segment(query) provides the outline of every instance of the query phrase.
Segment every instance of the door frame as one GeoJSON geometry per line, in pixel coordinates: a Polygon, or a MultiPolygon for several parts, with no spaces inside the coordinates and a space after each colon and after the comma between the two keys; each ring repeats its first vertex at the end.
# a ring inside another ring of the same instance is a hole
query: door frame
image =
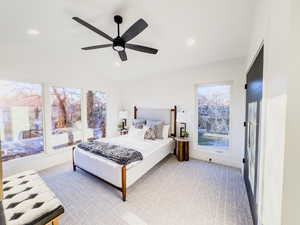
{"type": "MultiPolygon", "coordinates": [[[[247,160],[247,140],[248,124],[249,123],[245,122],[245,136],[244,161],[243,159],[244,166],[243,171],[245,186],[246,184],[246,189],[249,202],[254,225],[258,225],[259,217],[261,215],[262,205],[262,186],[263,166],[263,157],[262,159],[263,153],[262,149],[263,125],[262,127],[263,121],[263,106],[264,108],[263,100],[264,84],[263,86],[264,64],[265,55],[264,46],[264,42],[262,41],[257,52],[256,53],[251,63],[248,68],[246,75],[246,84],[248,79],[248,75],[257,59],[260,54],[262,54],[262,85],[261,100],[259,105],[257,108],[258,112],[259,126],[257,129],[258,134],[256,139],[255,160],[255,168],[254,187],[254,191],[252,196],[252,189],[251,184],[249,178],[249,174],[247,160]]],[[[246,110],[245,119],[248,119],[248,115],[247,108],[248,110],[247,93],[246,96],[246,100],[245,104],[246,106],[246,110]]]]}

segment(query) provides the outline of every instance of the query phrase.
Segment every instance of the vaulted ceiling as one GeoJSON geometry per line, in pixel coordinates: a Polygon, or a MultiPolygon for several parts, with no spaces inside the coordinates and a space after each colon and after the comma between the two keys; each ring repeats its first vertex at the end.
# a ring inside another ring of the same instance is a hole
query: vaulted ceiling
{"type": "Polygon", "coordinates": [[[147,77],[162,71],[171,71],[197,65],[206,64],[213,62],[242,57],[247,54],[251,28],[252,6],[251,0],[163,0],[158,1],[140,0],[53,0],[49,1],[33,0],[20,1],[16,0],[6,0],[1,2],[0,13],[0,25],[1,29],[0,40],[0,71],[10,71],[14,73],[39,73],[39,76],[49,76],[49,72],[70,77],[77,73],[83,75],[104,77],[114,79],[130,79],[136,77],[147,77]],[[158,48],[160,52],[156,55],[148,55],[127,49],[128,61],[121,62],[116,52],[109,48],[90,51],[83,51],[79,48],[91,45],[109,43],[104,38],[90,31],[72,20],[73,15],[84,19],[112,36],[116,35],[116,27],[112,17],[117,14],[123,15],[123,23],[120,28],[122,33],[139,18],[145,19],[150,26],[131,42],[158,48]]]}

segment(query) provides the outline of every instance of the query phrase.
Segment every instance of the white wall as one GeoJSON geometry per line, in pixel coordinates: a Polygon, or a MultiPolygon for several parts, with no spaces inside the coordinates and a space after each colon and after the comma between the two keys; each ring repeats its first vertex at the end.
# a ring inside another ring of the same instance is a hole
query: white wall
{"type": "MultiPolygon", "coordinates": [[[[106,93],[107,95],[108,106],[107,119],[107,136],[109,137],[117,135],[118,114],[120,109],[120,99],[118,87],[118,83],[102,79],[100,75],[94,74],[93,78],[94,79],[86,79],[85,73],[89,73],[89,78],[93,73],[90,71],[72,71],[75,76],[65,71],[60,71],[58,67],[55,73],[53,68],[49,68],[49,70],[41,70],[37,69],[36,72],[27,73],[16,71],[13,67],[9,70],[3,71],[0,70],[0,80],[11,80],[25,82],[39,83],[43,84],[45,93],[46,94],[49,86],[54,85],[59,87],[78,88],[85,90],[98,90],[106,93]]],[[[70,148],[59,150],[52,150],[49,144],[51,134],[49,133],[50,129],[47,129],[48,133],[44,134],[46,137],[47,145],[45,146],[46,151],[40,154],[25,157],[18,159],[8,161],[3,163],[4,176],[8,176],[22,171],[31,169],[40,170],[66,162],[72,159],[70,148]]],[[[44,107],[45,112],[44,125],[50,127],[50,119],[50,115],[49,107],[44,107]]],[[[44,104],[49,106],[49,100],[47,94],[45,99],[44,104]]]]}
{"type": "Polygon", "coordinates": [[[258,213],[259,215],[259,224],[270,225],[289,225],[287,224],[282,224],[281,220],[282,206],[281,208],[282,197],[284,158],[286,135],[285,129],[286,125],[287,89],[288,61],[288,48],[287,43],[289,42],[290,10],[289,0],[258,0],[255,15],[255,19],[253,23],[252,37],[250,47],[246,71],[254,59],[261,43],[264,42],[264,51],[265,49],[264,62],[263,101],[261,129],[262,134],[260,162],[259,197],[258,213]]]}
{"type": "Polygon", "coordinates": [[[188,69],[155,75],[155,79],[147,79],[131,81],[125,81],[122,83],[121,94],[122,106],[133,115],[133,106],[155,108],[170,108],[177,104],[180,110],[185,110],[190,116],[190,122],[187,123],[187,130],[191,135],[193,140],[191,150],[191,157],[207,160],[210,158],[215,162],[224,164],[240,168],[242,167],[242,163],[244,144],[244,129],[243,125],[245,113],[245,92],[244,88],[245,80],[243,59],[233,60],[211,64],[188,69]],[[196,85],[209,83],[222,82],[225,81],[232,81],[231,116],[231,141],[231,145],[229,150],[222,153],[217,153],[211,150],[198,149],[195,144],[196,130],[197,125],[196,116],[196,85]]]}
{"type": "Polygon", "coordinates": [[[291,3],[290,30],[290,36],[288,44],[289,52],[289,71],[287,91],[287,109],[286,132],[286,148],[284,156],[284,176],[282,202],[282,225],[298,225],[299,221],[300,183],[300,174],[299,176],[300,167],[299,158],[300,160],[299,141],[300,136],[299,132],[300,118],[299,119],[300,111],[299,97],[300,69],[300,62],[299,58],[300,46],[299,40],[300,40],[300,0],[292,0],[291,3]]]}

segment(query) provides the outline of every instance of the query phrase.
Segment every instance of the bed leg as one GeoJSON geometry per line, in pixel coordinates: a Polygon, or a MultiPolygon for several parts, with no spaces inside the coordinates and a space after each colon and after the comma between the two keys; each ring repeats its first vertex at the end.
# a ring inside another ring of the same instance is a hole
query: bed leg
{"type": "Polygon", "coordinates": [[[126,191],[127,192],[126,188],[127,190],[126,185],[126,166],[123,166],[122,169],[122,197],[123,201],[126,201],[126,193],[127,195],[126,191]]]}
{"type": "Polygon", "coordinates": [[[73,171],[76,171],[76,166],[74,162],[74,153],[75,147],[73,147],[72,150],[72,161],[73,167],[73,171]]]}

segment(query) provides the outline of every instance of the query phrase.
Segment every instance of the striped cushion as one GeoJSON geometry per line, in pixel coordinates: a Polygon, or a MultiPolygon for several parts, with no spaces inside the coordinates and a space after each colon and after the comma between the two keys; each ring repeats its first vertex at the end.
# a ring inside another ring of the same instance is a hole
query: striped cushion
{"type": "Polygon", "coordinates": [[[4,197],[2,203],[4,218],[6,225],[34,224],[39,224],[42,220],[44,224],[49,222],[56,217],[64,212],[61,202],[57,199],[55,195],[48,187],[45,183],[40,177],[37,172],[31,170],[3,179],[3,189],[4,197]]]}

